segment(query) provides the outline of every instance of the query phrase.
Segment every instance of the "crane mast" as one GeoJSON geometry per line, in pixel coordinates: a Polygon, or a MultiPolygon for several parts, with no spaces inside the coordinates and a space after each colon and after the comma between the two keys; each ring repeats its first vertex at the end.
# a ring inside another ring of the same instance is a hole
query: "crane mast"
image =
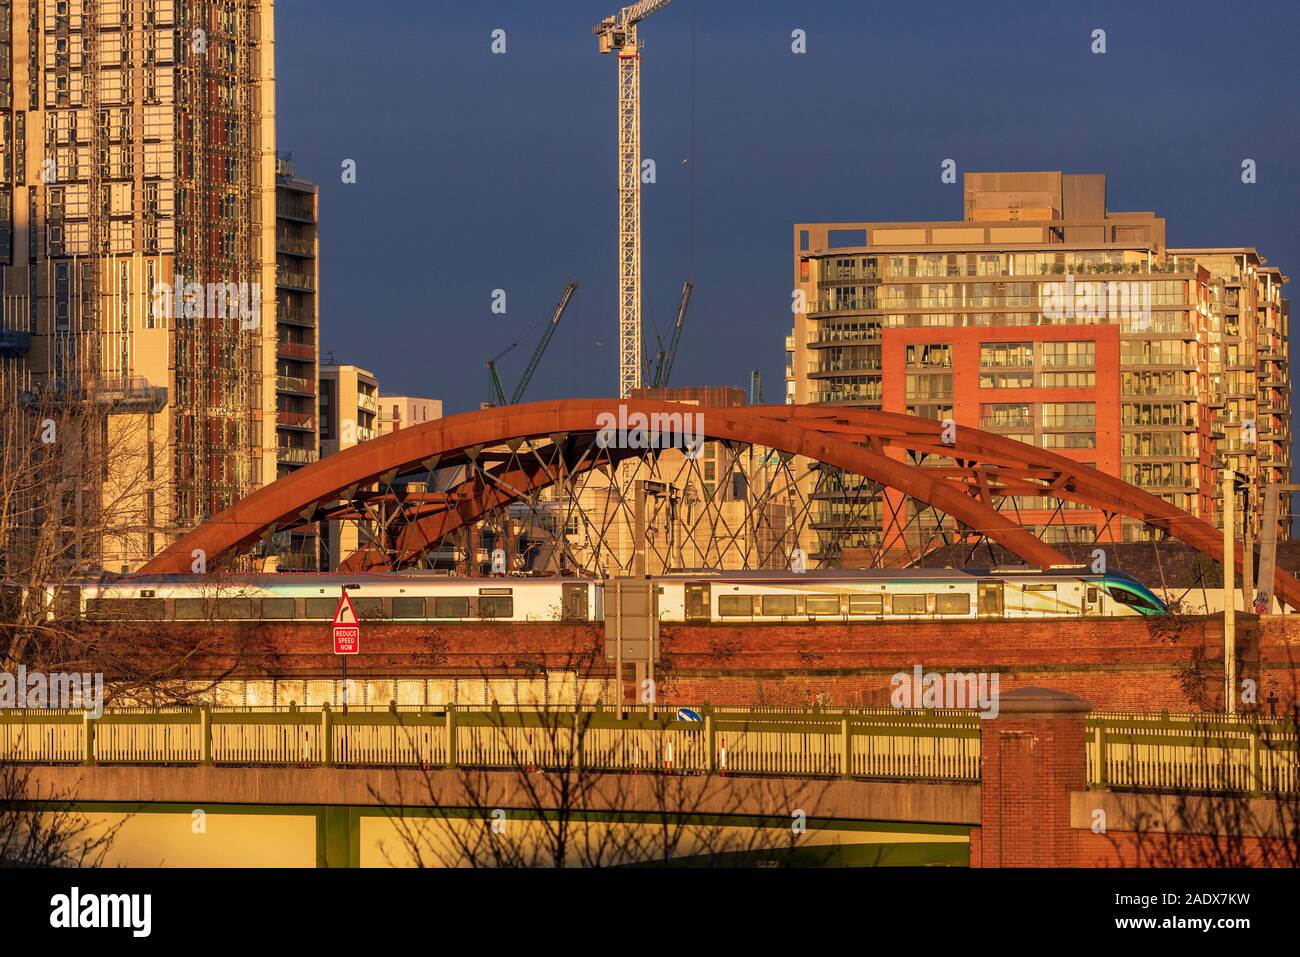
{"type": "Polygon", "coordinates": [[[642,385],[643,348],[642,343],[640,144],[640,51],[636,24],[670,4],[671,0],[641,0],[622,9],[593,28],[601,54],[616,52],[618,71],[618,130],[619,284],[618,288],[620,397],[625,398],[642,385]]]}

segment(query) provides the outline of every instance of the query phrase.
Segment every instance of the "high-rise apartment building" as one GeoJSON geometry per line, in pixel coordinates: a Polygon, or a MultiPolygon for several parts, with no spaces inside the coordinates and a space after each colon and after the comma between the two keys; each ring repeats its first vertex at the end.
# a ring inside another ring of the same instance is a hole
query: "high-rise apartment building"
{"type": "MultiPolygon", "coordinates": [[[[319,423],[320,455],[325,457],[367,441],[379,435],[379,386],[377,378],[369,372],[354,365],[333,364],[320,366],[319,423]]],[[[337,570],[339,563],[357,549],[362,537],[357,522],[331,522],[322,524],[320,566],[323,570],[337,570]]]]}
{"type": "Polygon", "coordinates": [[[181,533],[276,477],[275,425],[275,152],[272,0],[0,0],[0,273],[4,330],[30,336],[6,372],[29,389],[78,401],[88,396],[113,396],[109,430],[135,437],[139,465],[107,479],[123,486],[108,493],[135,503],[131,519],[106,540],[103,565],[113,571],[134,568],[181,533]]]}
{"type": "MultiPolygon", "coordinates": [[[[317,430],[318,412],[319,307],[318,298],[319,268],[319,187],[298,175],[292,155],[281,155],[277,162],[276,203],[276,348],[275,359],[277,478],[282,478],[317,460],[320,454],[317,430]]],[[[283,534],[276,567],[281,570],[316,570],[319,552],[317,530],[312,525],[283,534]]]]}
{"type": "MultiPolygon", "coordinates": [[[[787,401],[838,402],[918,415],[998,432],[1097,467],[1212,522],[1218,521],[1222,461],[1262,483],[1289,475],[1289,361],[1284,276],[1251,250],[1169,249],[1163,219],[1152,212],[1114,212],[1105,207],[1105,176],[1026,172],[966,174],[962,221],[798,224],[794,229],[795,320],[787,345],[787,401]]],[[[830,555],[847,535],[858,547],[876,547],[912,518],[918,542],[928,538],[926,515],[890,517],[889,496],[853,487],[840,496],[821,495],[813,520],[818,555],[830,555]]],[[[1057,508],[1054,500],[1022,498],[1003,504],[1050,541],[1141,540],[1151,532],[1138,522],[1110,521],[1092,508],[1057,508]]],[[[1289,509],[1279,520],[1281,535],[1290,527],[1289,509]]]]}

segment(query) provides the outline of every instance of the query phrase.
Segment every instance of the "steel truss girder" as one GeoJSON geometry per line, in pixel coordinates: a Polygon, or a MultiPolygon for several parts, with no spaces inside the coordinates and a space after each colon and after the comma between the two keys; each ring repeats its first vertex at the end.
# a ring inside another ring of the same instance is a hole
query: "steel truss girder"
{"type": "MultiPolygon", "coordinates": [[[[864,477],[950,515],[966,529],[989,538],[1033,566],[1068,565],[1069,559],[990,505],[993,493],[1047,495],[1145,521],[1219,562],[1223,556],[1220,530],[1121,480],[1051,452],[968,427],[958,428],[955,445],[942,444],[940,423],[903,415],[836,406],[764,406],[702,410],[705,438],[777,450],[864,477]],[[902,459],[909,453],[933,454],[936,450],[964,465],[954,468],[924,468],[902,459]]],[[[580,447],[589,443],[606,416],[663,415],[700,413],[699,407],[647,400],[580,399],[543,402],[471,412],[410,427],[328,457],[260,489],[171,545],[141,570],[149,574],[186,572],[196,548],[205,551],[210,568],[223,558],[251,549],[269,529],[291,528],[321,504],[393,476],[473,462],[487,450],[525,441],[559,437],[580,447]]],[[[467,508],[459,494],[448,498],[457,508],[435,509],[418,520],[450,529],[447,517],[454,511],[461,525],[537,488],[549,478],[544,470],[502,474],[469,497],[467,508]]],[[[1300,582],[1279,570],[1274,592],[1292,607],[1300,607],[1300,582]]],[[[430,530],[415,524],[397,534],[407,555],[429,542],[430,530]]]]}

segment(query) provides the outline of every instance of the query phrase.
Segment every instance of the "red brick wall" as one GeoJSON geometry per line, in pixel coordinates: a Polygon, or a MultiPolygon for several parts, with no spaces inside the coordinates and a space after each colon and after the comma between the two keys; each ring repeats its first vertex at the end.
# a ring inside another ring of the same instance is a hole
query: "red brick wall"
{"type": "Polygon", "coordinates": [[[978,867],[1074,867],[1078,858],[1078,833],[1070,825],[1070,793],[1087,787],[1084,713],[1066,716],[1008,715],[981,723],[981,825],[977,855],[973,848],[970,865],[978,867]]]}
{"type": "MultiPolygon", "coordinates": [[[[664,625],[659,695],[665,702],[802,705],[820,699],[835,704],[888,704],[891,674],[912,669],[998,671],[1002,692],[1031,685],[1049,687],[1085,697],[1101,710],[1193,710],[1222,708],[1222,644],[1220,619],[1132,619],[1097,620],[805,624],[664,625]]],[[[543,669],[569,669],[595,676],[606,674],[600,625],[556,623],[492,624],[363,624],[361,653],[348,663],[354,677],[480,676],[529,676],[543,669]]],[[[332,653],[328,625],[153,626],[114,638],[132,648],[139,671],[174,664],[188,674],[295,677],[337,674],[339,661],[332,653]]],[[[1270,692],[1277,694],[1279,712],[1289,710],[1295,697],[1300,660],[1300,620],[1241,618],[1238,622],[1239,673],[1259,681],[1261,708],[1270,692]]]]}

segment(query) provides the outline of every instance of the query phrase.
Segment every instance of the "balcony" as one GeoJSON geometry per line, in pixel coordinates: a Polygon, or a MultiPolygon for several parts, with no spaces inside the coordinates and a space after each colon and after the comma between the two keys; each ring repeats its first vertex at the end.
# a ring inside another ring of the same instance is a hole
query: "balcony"
{"type": "Polygon", "coordinates": [[[377,415],[379,410],[378,403],[376,398],[363,393],[358,395],[357,400],[357,408],[377,415]]]}
{"type": "Polygon", "coordinates": [[[300,448],[281,446],[277,448],[277,462],[294,465],[309,465],[319,460],[319,451],[313,448],[300,448]]]}
{"type": "Polygon", "coordinates": [[[1033,429],[1033,421],[1031,417],[982,417],[980,421],[980,429],[988,431],[1004,431],[1009,430],[1028,431],[1033,429]]]}
{"type": "Polygon", "coordinates": [[[282,375],[277,375],[276,379],[278,391],[313,397],[316,393],[316,380],[282,375]]]}
{"type": "Polygon", "coordinates": [[[311,274],[295,272],[282,268],[277,270],[277,286],[298,291],[315,292],[315,277],[311,274]]]}
{"type": "Polygon", "coordinates": [[[290,428],[311,431],[315,430],[315,416],[309,413],[301,413],[285,411],[278,411],[276,419],[278,427],[290,428]]]}
{"type": "Polygon", "coordinates": [[[314,328],[316,324],[316,317],[312,311],[280,305],[277,309],[277,323],[282,323],[314,328]]]}
{"type": "Polygon", "coordinates": [[[307,258],[313,258],[316,254],[315,243],[309,240],[296,239],[278,236],[276,244],[277,252],[307,258]]]}
{"type": "Polygon", "coordinates": [[[316,362],[317,354],[316,347],[309,343],[295,343],[280,341],[277,345],[277,356],[289,359],[312,362],[316,362]]]}
{"type": "Polygon", "coordinates": [[[880,373],[881,367],[879,360],[827,360],[829,361],[809,363],[807,373],[812,376],[839,374],[847,372],[856,373],[880,373]]]}

